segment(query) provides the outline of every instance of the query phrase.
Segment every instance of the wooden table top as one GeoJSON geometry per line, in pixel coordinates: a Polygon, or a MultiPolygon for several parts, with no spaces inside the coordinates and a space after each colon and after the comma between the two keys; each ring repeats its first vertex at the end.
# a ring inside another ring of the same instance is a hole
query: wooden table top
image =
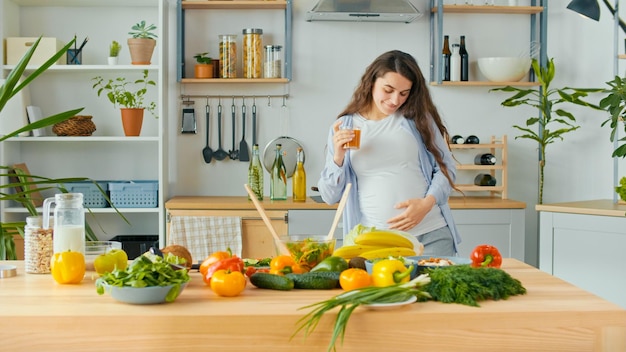
{"type": "MultiPolygon", "coordinates": [[[[0,279],[0,337],[4,351],[207,351],[217,347],[221,351],[326,351],[336,311],[322,319],[315,332],[304,340],[302,333],[291,339],[298,319],[309,310],[301,307],[338,295],[340,290],[321,291],[309,290],[278,291],[257,289],[249,285],[241,296],[229,298],[217,297],[202,281],[198,272],[192,272],[192,281],[174,303],[144,306],[129,305],[117,302],[107,294],[98,296],[90,272],[80,285],[59,285],[48,275],[24,274],[22,262],[0,262],[18,265],[17,277],[0,279]]],[[[515,259],[504,259],[503,269],[522,282],[528,291],[526,295],[512,297],[504,301],[487,301],[476,307],[435,302],[417,303],[393,310],[377,311],[358,308],[350,318],[343,346],[338,346],[338,351],[512,351],[626,351],[626,310],[515,259]]]]}
{"type": "Polygon", "coordinates": [[[615,203],[613,200],[605,199],[599,200],[592,200],[569,202],[546,204],[539,204],[534,207],[538,211],[567,213],[590,215],[611,216],[622,217],[626,216],[626,204],[620,203],[615,203]]]}

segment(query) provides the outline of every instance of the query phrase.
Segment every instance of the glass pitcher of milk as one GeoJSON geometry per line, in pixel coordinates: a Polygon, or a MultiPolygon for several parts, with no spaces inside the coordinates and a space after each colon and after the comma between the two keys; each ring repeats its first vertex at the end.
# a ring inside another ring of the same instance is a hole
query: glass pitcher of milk
{"type": "Polygon", "coordinates": [[[57,253],[69,251],[85,253],[85,217],[83,203],[83,193],[61,193],[55,195],[55,197],[45,199],[43,206],[43,223],[46,228],[49,226],[50,208],[53,203],[55,204],[54,210],[53,229],[53,252],[57,253]]]}

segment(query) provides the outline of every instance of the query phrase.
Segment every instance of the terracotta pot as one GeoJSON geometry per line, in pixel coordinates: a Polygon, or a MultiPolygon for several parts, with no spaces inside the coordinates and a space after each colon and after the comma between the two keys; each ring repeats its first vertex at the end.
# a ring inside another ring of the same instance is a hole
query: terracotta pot
{"type": "Polygon", "coordinates": [[[196,64],[195,67],[195,78],[213,78],[213,65],[212,63],[210,64],[196,64]]]}
{"type": "Polygon", "coordinates": [[[144,112],[144,108],[121,108],[121,115],[123,128],[126,136],[139,136],[141,131],[143,120],[144,112]]]}
{"type": "Polygon", "coordinates": [[[156,40],[152,39],[142,38],[129,38],[127,41],[131,57],[131,63],[134,65],[148,65],[151,63],[151,59],[154,49],[156,45],[156,40]]]}

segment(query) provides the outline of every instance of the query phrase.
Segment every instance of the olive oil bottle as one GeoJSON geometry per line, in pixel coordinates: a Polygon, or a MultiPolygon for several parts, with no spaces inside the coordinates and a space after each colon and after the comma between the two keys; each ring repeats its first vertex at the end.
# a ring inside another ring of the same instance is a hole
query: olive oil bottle
{"type": "MultiPolygon", "coordinates": [[[[259,153],[259,145],[254,143],[252,151],[252,156],[249,167],[248,172],[248,183],[251,189],[256,196],[258,200],[263,200],[264,187],[263,174],[263,168],[261,164],[259,153]]],[[[250,197],[248,194],[248,200],[250,197]]]]}
{"type": "Polygon", "coordinates": [[[282,155],[282,144],[276,144],[276,153],[274,161],[272,167],[271,171],[270,194],[270,200],[287,200],[287,186],[286,167],[283,160],[282,155]]]}
{"type": "Polygon", "coordinates": [[[293,193],[292,197],[294,202],[302,202],[306,201],[306,173],[304,167],[304,153],[302,148],[298,146],[297,151],[297,161],[296,168],[293,175],[292,179],[293,193]]]}

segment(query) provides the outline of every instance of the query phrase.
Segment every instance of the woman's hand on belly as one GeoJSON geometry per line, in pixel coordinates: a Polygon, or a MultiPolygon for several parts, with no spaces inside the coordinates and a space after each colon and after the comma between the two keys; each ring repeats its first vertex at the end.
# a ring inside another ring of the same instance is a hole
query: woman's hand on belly
{"type": "Polygon", "coordinates": [[[390,229],[395,229],[403,231],[408,231],[419,224],[433,207],[436,201],[433,195],[428,195],[427,197],[410,199],[399,203],[395,205],[395,209],[405,209],[402,213],[397,216],[390,218],[387,222],[390,229]]]}

